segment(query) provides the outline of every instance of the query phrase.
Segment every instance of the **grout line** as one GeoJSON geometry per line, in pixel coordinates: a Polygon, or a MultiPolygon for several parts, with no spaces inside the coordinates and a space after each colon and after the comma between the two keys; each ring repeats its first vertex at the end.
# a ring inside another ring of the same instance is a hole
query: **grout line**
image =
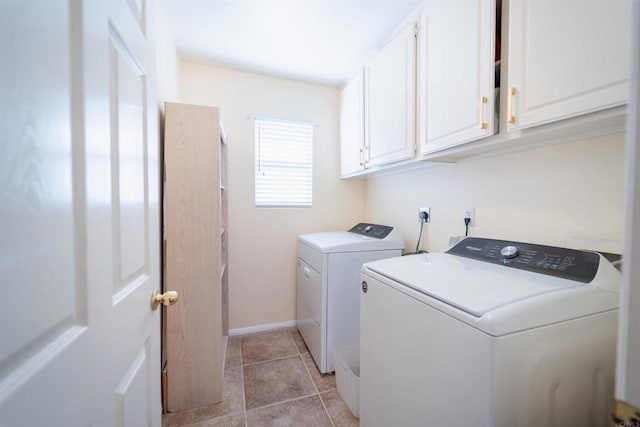
{"type": "Polygon", "coordinates": [[[288,328],[284,328],[286,329],[281,329],[273,331],[257,333],[246,335],[238,336],[246,338],[257,335],[269,333],[274,332],[280,332],[285,331],[289,332],[289,336],[296,351],[296,354],[291,354],[282,356],[267,360],[263,360],[255,362],[247,363],[243,363],[243,366],[249,366],[257,364],[269,362],[279,360],[290,358],[300,354],[294,338],[293,338],[291,330],[288,328]]]}
{"type": "Polygon", "coordinates": [[[319,394],[319,390],[310,372],[309,368],[305,362],[304,358],[298,349],[298,358],[299,356],[301,360],[305,369],[307,372],[310,380],[313,385],[314,389],[316,390],[316,394],[320,395],[319,394]]]}
{"type": "Polygon", "coordinates": [[[248,427],[248,412],[251,412],[278,405],[291,402],[310,397],[317,396],[332,426],[335,427],[335,424],[320,394],[319,390],[304,359],[304,354],[309,352],[302,353],[297,344],[293,334],[294,333],[293,328],[287,328],[290,337],[296,350],[296,354],[293,354],[273,359],[245,364],[242,349],[242,341],[243,337],[253,336],[258,334],[243,335],[238,336],[240,348],[241,367],[244,407],[245,427],[248,427]],[[248,366],[252,366],[269,362],[287,359],[297,357],[301,360],[301,361],[315,390],[315,393],[303,396],[299,396],[259,407],[250,410],[247,408],[246,393],[244,382],[244,367],[248,366]]]}
{"type": "Polygon", "coordinates": [[[323,398],[321,393],[319,393],[318,396],[323,407],[333,427],[335,427],[335,425],[334,421],[329,412],[326,406],[323,398]]]}
{"type": "Polygon", "coordinates": [[[260,364],[287,359],[297,357],[301,354],[297,353],[299,354],[292,354],[285,356],[279,357],[272,359],[262,361],[254,362],[243,365],[244,366],[252,366],[260,364]]]}
{"type": "Polygon", "coordinates": [[[315,396],[319,396],[318,393],[313,393],[311,394],[306,395],[302,396],[299,396],[281,401],[276,402],[261,406],[247,411],[248,412],[252,412],[275,406],[286,403],[290,403],[299,400],[315,396]]]}
{"type": "Polygon", "coordinates": [[[332,426],[335,427],[335,424],[322,398],[319,390],[310,372],[309,368],[305,362],[304,358],[293,338],[293,333],[294,332],[290,331],[291,336],[298,351],[299,355],[306,370],[316,391],[316,395],[317,395],[324,410],[332,426]]]}
{"type": "Polygon", "coordinates": [[[246,397],[244,379],[244,362],[242,348],[242,338],[238,337],[240,356],[240,365],[241,377],[242,389],[242,393],[244,412],[244,423],[245,427],[248,427],[247,413],[246,404],[246,397]]]}

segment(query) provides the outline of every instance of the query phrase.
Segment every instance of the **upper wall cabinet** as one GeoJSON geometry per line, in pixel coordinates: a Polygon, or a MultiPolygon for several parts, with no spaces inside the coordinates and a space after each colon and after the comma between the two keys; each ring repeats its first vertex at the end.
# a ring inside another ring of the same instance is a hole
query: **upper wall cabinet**
{"type": "Polygon", "coordinates": [[[624,104],[628,96],[628,88],[630,40],[630,0],[572,1],[543,1],[519,0],[509,2],[508,95],[508,129],[525,128],[624,104]]]}
{"type": "Polygon", "coordinates": [[[371,167],[377,167],[404,160],[415,158],[416,148],[416,24],[412,23],[405,27],[359,71],[355,77],[344,86],[341,96],[340,134],[341,138],[341,175],[345,177],[355,175],[371,167]]]}
{"type": "Polygon", "coordinates": [[[416,25],[412,23],[403,29],[379,52],[371,60],[365,67],[365,122],[366,130],[365,161],[367,166],[382,165],[415,157],[416,51],[416,25]]]}
{"type": "Polygon", "coordinates": [[[496,9],[495,0],[474,0],[465,2],[451,1],[435,1],[426,3],[421,15],[421,29],[419,41],[420,101],[419,137],[421,154],[425,154],[494,134],[494,74],[496,9]]]}
{"type": "Polygon", "coordinates": [[[364,74],[362,70],[344,87],[341,96],[340,125],[341,155],[341,174],[344,176],[359,172],[365,168],[364,157],[365,138],[364,137],[364,74]]]}

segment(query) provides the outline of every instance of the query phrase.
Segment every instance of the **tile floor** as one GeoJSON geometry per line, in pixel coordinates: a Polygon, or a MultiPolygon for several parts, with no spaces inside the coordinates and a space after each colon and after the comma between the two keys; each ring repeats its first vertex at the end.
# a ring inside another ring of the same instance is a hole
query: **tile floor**
{"type": "Polygon", "coordinates": [[[219,404],[163,415],[163,426],[228,427],[261,427],[276,426],[315,427],[359,427],[359,420],[353,416],[337,393],[334,375],[323,375],[319,372],[298,331],[294,328],[229,338],[227,351],[223,393],[224,400],[219,404]]]}

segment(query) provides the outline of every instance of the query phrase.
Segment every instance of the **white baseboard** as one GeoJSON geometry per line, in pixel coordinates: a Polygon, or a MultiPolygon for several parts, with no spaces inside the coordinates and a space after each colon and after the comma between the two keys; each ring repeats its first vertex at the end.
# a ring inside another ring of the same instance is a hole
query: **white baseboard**
{"type": "Polygon", "coordinates": [[[265,332],[280,329],[294,327],[296,326],[296,320],[291,321],[276,323],[259,325],[241,328],[231,329],[229,331],[229,336],[234,336],[243,335],[261,332],[265,332]]]}

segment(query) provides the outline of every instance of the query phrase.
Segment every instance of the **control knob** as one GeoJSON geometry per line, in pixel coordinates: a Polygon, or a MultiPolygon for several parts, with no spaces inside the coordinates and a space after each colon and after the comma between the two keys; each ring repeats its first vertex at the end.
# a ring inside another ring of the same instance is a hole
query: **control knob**
{"type": "Polygon", "coordinates": [[[514,258],[519,254],[517,246],[513,246],[509,245],[502,248],[500,253],[505,260],[514,258]]]}

